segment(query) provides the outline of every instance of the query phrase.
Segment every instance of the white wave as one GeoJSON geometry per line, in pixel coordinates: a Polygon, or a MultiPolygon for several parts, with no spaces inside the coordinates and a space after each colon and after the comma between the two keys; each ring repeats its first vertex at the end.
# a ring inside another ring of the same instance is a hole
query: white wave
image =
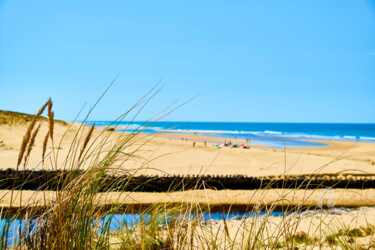
{"type": "MultiPolygon", "coordinates": [[[[268,140],[274,138],[274,139],[281,138],[289,139],[320,140],[350,141],[368,141],[375,142],[375,137],[364,136],[342,135],[319,135],[309,134],[301,132],[297,133],[289,132],[267,130],[261,131],[239,130],[221,130],[199,129],[185,129],[177,127],[171,128],[167,126],[153,126],[147,127],[147,123],[145,124],[135,122],[130,124],[124,123],[118,125],[115,129],[118,130],[122,130],[126,129],[131,130],[141,130],[143,129],[157,131],[162,131],[178,133],[190,133],[207,134],[218,135],[224,137],[227,135],[229,137],[234,137],[237,135],[243,138],[249,138],[254,135],[254,139],[256,138],[264,138],[268,140]]],[[[100,121],[96,123],[98,127],[104,129],[108,127],[109,123],[100,121]]],[[[153,124],[156,125],[162,125],[160,124],[153,124]]]]}
{"type": "Polygon", "coordinates": [[[277,131],[269,131],[267,130],[263,132],[266,134],[275,134],[280,135],[284,133],[277,131]]]}
{"type": "Polygon", "coordinates": [[[135,128],[139,127],[139,125],[133,124],[123,124],[125,125],[120,124],[122,125],[117,125],[116,128],[135,128]]]}
{"type": "Polygon", "coordinates": [[[178,132],[182,132],[195,133],[193,132],[200,133],[206,133],[223,134],[237,134],[238,132],[239,131],[222,130],[205,130],[189,129],[172,129],[169,131],[178,132]]]}
{"type": "Polygon", "coordinates": [[[149,130],[153,130],[158,131],[168,130],[168,129],[161,127],[145,127],[145,129],[149,130]]]}
{"type": "Polygon", "coordinates": [[[375,141],[375,137],[369,137],[361,136],[360,139],[362,140],[371,141],[375,141]]]}
{"type": "Polygon", "coordinates": [[[203,133],[210,134],[255,134],[261,134],[264,132],[254,131],[247,131],[229,130],[206,130],[188,129],[172,129],[168,131],[186,133],[200,133],[205,134],[203,133]]]}
{"type": "Polygon", "coordinates": [[[352,140],[356,140],[359,138],[355,136],[343,136],[343,138],[352,140]]]}
{"type": "Polygon", "coordinates": [[[144,125],[138,124],[120,124],[116,126],[116,124],[111,125],[107,124],[109,125],[100,125],[96,128],[105,129],[109,127],[113,128],[117,130],[141,130],[145,129],[156,130],[163,130],[163,128],[159,127],[147,127],[147,129],[144,125]]]}
{"type": "Polygon", "coordinates": [[[341,136],[333,136],[321,135],[317,135],[299,134],[286,134],[288,135],[283,135],[281,136],[286,137],[298,139],[303,139],[320,140],[341,140],[345,139],[341,136]]]}

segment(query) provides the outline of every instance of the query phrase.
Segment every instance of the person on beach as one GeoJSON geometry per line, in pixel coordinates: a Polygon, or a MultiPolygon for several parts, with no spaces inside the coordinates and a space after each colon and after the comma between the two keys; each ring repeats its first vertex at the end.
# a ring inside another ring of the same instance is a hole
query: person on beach
{"type": "Polygon", "coordinates": [[[205,140],[204,142],[204,146],[207,147],[207,144],[205,140]]]}
{"type": "Polygon", "coordinates": [[[196,143],[194,140],[193,145],[194,148],[196,144],[196,143]]]}

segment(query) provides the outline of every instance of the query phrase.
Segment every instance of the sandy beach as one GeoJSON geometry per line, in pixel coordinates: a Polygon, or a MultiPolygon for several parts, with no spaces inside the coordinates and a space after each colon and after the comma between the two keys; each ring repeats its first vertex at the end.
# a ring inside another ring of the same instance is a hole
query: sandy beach
{"type": "MultiPolygon", "coordinates": [[[[319,141],[330,145],[322,147],[289,148],[285,150],[272,149],[262,145],[251,144],[251,149],[224,147],[215,147],[218,142],[230,141],[241,144],[246,142],[242,140],[235,140],[227,138],[222,138],[203,136],[192,134],[175,134],[169,133],[153,137],[149,135],[138,135],[133,139],[133,143],[123,150],[129,152],[137,150],[136,156],[126,162],[123,167],[129,170],[142,168],[136,174],[161,175],[239,175],[254,176],[316,174],[329,174],[352,173],[375,174],[375,144],[362,142],[332,141],[319,141]]],[[[16,123],[18,124],[0,126],[0,157],[1,161],[0,168],[16,168],[19,147],[27,127],[27,123],[16,123]]],[[[63,163],[80,124],[74,124],[70,126],[57,123],[54,130],[55,141],[53,146],[60,149],[58,160],[63,163]]],[[[26,168],[49,168],[41,165],[41,159],[43,139],[47,131],[47,123],[43,122],[41,128],[26,168]]],[[[116,132],[110,134],[110,140],[115,141],[126,134],[116,132]]],[[[95,130],[93,138],[106,135],[109,133],[101,130],[95,130]]],[[[89,128],[84,125],[85,129],[82,133],[83,137],[89,128]]],[[[51,142],[47,148],[52,149],[51,142]]]]}

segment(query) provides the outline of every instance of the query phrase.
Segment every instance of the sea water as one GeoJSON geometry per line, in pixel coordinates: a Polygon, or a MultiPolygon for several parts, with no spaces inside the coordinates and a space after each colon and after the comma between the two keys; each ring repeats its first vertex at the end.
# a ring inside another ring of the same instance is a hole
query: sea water
{"type": "MultiPolygon", "coordinates": [[[[151,122],[139,122],[141,121],[131,122],[123,121],[112,125],[116,125],[116,130],[121,131],[125,130],[129,132],[138,131],[145,133],[163,132],[166,133],[187,133],[212,136],[217,137],[247,139],[252,143],[266,145],[275,148],[281,149],[287,147],[300,147],[325,146],[328,144],[312,141],[310,140],[332,140],[368,142],[375,142],[375,124],[355,123],[278,123],[232,122],[170,122],[166,121],[153,123],[151,122]]],[[[105,127],[113,124],[108,121],[95,121],[97,126],[105,127]]],[[[218,143],[222,143],[219,139],[214,141],[218,143]]],[[[94,122],[89,120],[88,124],[90,125],[94,122]]]]}

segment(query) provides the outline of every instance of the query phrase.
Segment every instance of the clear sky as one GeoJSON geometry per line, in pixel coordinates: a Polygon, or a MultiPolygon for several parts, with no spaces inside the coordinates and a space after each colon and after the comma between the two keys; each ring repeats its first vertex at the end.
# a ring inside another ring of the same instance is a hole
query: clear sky
{"type": "Polygon", "coordinates": [[[121,72],[117,81],[91,116],[91,120],[109,120],[116,117],[128,108],[162,78],[165,86],[140,116],[141,120],[162,109],[178,98],[181,102],[201,93],[201,95],[173,113],[167,120],[190,121],[298,122],[375,122],[375,2],[367,0],[339,0],[289,1],[285,0],[231,1],[123,1],[50,1],[28,0],[10,1],[2,0],[0,4],[0,109],[34,113],[50,96],[54,101],[56,118],[72,120],[84,104],[90,107],[116,75],[121,72]]]}

